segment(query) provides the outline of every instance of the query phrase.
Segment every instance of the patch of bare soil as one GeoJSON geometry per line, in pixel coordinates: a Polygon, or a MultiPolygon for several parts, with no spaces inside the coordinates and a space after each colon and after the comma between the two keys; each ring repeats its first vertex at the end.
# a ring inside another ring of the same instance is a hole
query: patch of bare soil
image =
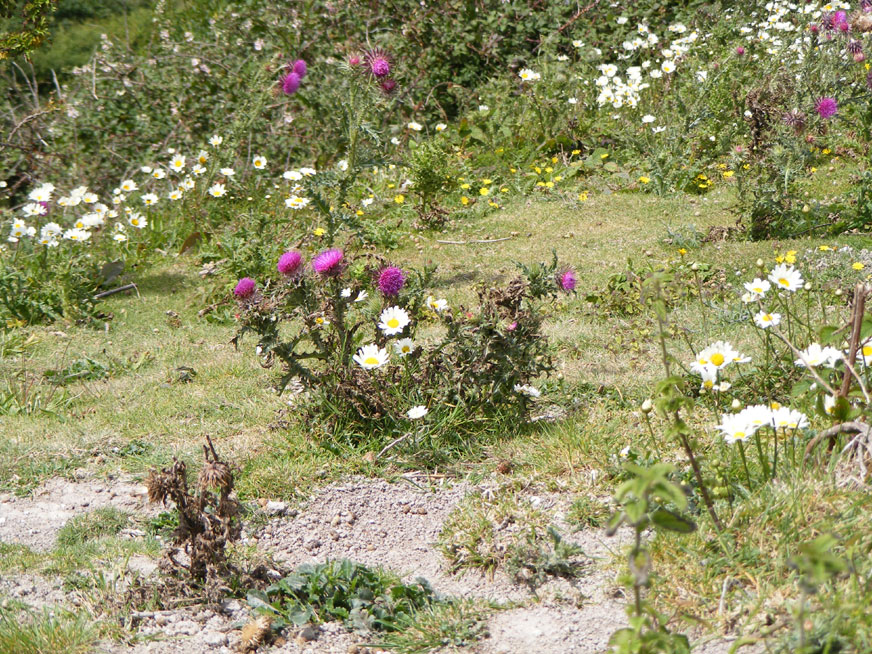
{"type": "Polygon", "coordinates": [[[0,495],[0,542],[26,545],[37,552],[52,549],[59,531],[71,518],[100,508],[111,507],[132,512],[147,512],[145,487],[129,480],[97,481],[72,481],[54,477],[25,497],[19,497],[9,494],[0,495]]]}

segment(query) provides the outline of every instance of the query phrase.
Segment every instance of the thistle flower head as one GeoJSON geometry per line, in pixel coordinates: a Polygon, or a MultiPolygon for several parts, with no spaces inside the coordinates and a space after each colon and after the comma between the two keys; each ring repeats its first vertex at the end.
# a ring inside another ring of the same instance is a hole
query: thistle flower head
{"type": "Polygon", "coordinates": [[[378,287],[382,294],[386,296],[396,296],[403,287],[405,283],[405,274],[401,269],[395,266],[390,266],[383,269],[379,275],[378,280],[378,287]]]}
{"type": "Polygon", "coordinates": [[[391,64],[390,57],[383,51],[379,49],[374,49],[366,54],[366,62],[372,75],[377,78],[385,78],[390,74],[391,68],[391,64]]]}
{"type": "Polygon", "coordinates": [[[822,119],[828,119],[835,115],[838,111],[838,104],[834,97],[822,97],[816,102],[815,109],[822,119]]]}
{"type": "Polygon", "coordinates": [[[557,276],[557,282],[560,289],[566,292],[571,292],[575,289],[577,282],[576,273],[571,269],[567,269],[557,276]]]}
{"type": "Polygon", "coordinates": [[[387,79],[382,81],[380,85],[382,90],[386,95],[390,95],[394,90],[396,86],[396,82],[392,79],[387,79]]]}
{"type": "Polygon", "coordinates": [[[296,251],[288,251],[281,255],[277,264],[277,268],[280,273],[286,276],[290,276],[297,272],[300,268],[302,263],[302,255],[296,251]]]}
{"type": "Polygon", "coordinates": [[[234,289],[234,295],[240,299],[246,299],[252,296],[256,289],[256,282],[252,279],[248,277],[240,279],[234,289]]]}
{"type": "Polygon", "coordinates": [[[287,95],[293,95],[299,88],[301,81],[300,75],[292,71],[282,80],[282,90],[287,95]]]}
{"type": "Polygon", "coordinates": [[[341,271],[344,254],[341,249],[329,249],[317,255],[312,262],[312,268],[318,273],[325,276],[337,275],[341,271]]]}
{"type": "Polygon", "coordinates": [[[292,72],[298,75],[301,80],[306,75],[307,71],[307,66],[306,61],[302,59],[298,59],[292,63],[292,72]]]}

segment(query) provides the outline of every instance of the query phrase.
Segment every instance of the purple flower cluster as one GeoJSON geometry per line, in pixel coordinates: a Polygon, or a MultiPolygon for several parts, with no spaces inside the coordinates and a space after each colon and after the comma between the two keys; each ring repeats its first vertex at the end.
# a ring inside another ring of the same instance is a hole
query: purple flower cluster
{"type": "Polygon", "coordinates": [[[293,95],[299,88],[302,80],[305,76],[307,72],[307,65],[304,60],[298,59],[289,65],[290,70],[286,76],[282,79],[282,90],[287,95],[293,95]]]}
{"type": "Polygon", "coordinates": [[[834,97],[822,97],[817,102],[815,106],[816,111],[822,119],[828,119],[835,115],[838,111],[838,104],[834,97]]]}
{"type": "Polygon", "coordinates": [[[379,275],[378,280],[378,287],[382,294],[388,297],[395,296],[398,294],[405,284],[405,274],[401,269],[395,266],[390,266],[383,269],[379,275]]]}
{"type": "Polygon", "coordinates": [[[292,276],[300,270],[302,263],[302,255],[296,251],[288,251],[281,255],[277,264],[277,269],[283,276],[292,276]]]}
{"type": "Polygon", "coordinates": [[[333,276],[339,274],[342,269],[342,263],[345,255],[341,249],[329,249],[317,255],[312,262],[312,268],[318,273],[324,276],[333,276]]]}
{"type": "Polygon", "coordinates": [[[567,269],[559,275],[557,279],[558,286],[565,292],[573,292],[577,283],[576,273],[571,269],[567,269]]]}
{"type": "Polygon", "coordinates": [[[234,294],[238,299],[243,300],[247,299],[253,296],[256,290],[256,282],[252,279],[248,277],[241,278],[234,289],[234,294]]]}

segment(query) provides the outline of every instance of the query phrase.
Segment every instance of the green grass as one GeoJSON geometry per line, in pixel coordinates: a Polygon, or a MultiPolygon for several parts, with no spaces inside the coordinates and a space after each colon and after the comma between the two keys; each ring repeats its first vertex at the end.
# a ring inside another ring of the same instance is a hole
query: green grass
{"type": "MultiPolygon", "coordinates": [[[[48,478],[84,468],[101,476],[123,473],[140,476],[181,456],[195,472],[201,464],[202,436],[209,434],[222,457],[238,464],[237,487],[242,498],[304,499],[316,487],[354,474],[391,477],[410,468],[426,468],[474,481],[498,474],[503,488],[494,499],[475,495],[464,500],[446,522],[440,542],[451,566],[490,571],[548,562],[547,515],[528,504],[521,487],[572,494],[568,523],[579,528],[600,528],[608,518],[607,498],[625,476],[620,453],[627,446],[638,460],[663,459],[683,466],[683,454],[662,436],[653,443],[639,408],[664,373],[651,312],[628,313],[622,297],[611,304],[590,304],[584,296],[603,293],[613,275],[631,269],[641,274],[664,263],[685,272],[674,290],[681,295],[670,317],[682,330],[668,345],[678,361],[690,361],[689,339],[696,347],[724,338],[756,358],[763,350],[748,326],[733,319],[742,282],[757,274],[756,259],[772,264],[774,255],[797,249],[800,268],[808,269],[809,256],[832,256],[833,266],[817,273],[814,296],[837,319],[847,308],[832,292],[862,278],[840,254],[806,253],[821,244],[869,247],[860,236],[775,242],[701,241],[710,227],[734,224],[732,191],[726,186],[703,197],[657,197],[640,193],[592,194],[587,202],[537,199],[518,200],[475,221],[463,220],[443,232],[405,237],[390,259],[401,265],[438,264],[434,291],[456,307],[473,300],[475,284],[505,282],[517,273],[513,261],[548,261],[552,250],[578,270],[579,294],[562,297],[545,317],[558,368],[541,385],[546,392],[533,414],[559,408],[557,421],[498,427],[433,445],[441,451],[429,459],[402,450],[373,464],[367,455],[382,445],[377,436],[357,442],[331,440],[299,418],[301,410],[271,390],[277,371],[260,368],[247,341],[237,352],[230,343],[235,326],[197,317],[206,296],[193,255],[162,259],[136,277],[140,294],[111,296],[100,308],[114,316],[103,330],[68,324],[21,329],[28,339],[5,340],[7,370],[23,357],[42,391],[62,379],[63,410],[0,415],[0,488],[24,493],[48,478]],[[535,531],[536,557],[510,563],[507,552],[533,553],[520,529],[506,544],[496,528],[506,520],[535,531]],[[705,283],[706,301],[727,311],[702,306],[687,268],[692,261],[712,267],[705,283]],[[509,236],[518,235],[497,243],[461,245],[437,243],[509,236]],[[186,382],[178,380],[182,366],[197,372],[186,382]],[[180,321],[168,320],[167,310],[177,313],[180,321]]],[[[766,486],[750,496],[737,498],[726,555],[709,531],[653,541],[655,579],[653,600],[706,621],[753,626],[760,615],[788,616],[795,607],[796,579],[786,566],[798,542],[826,530],[854,534],[869,533],[859,508],[866,498],[829,486],[809,470],[766,486]],[[725,582],[733,617],[716,613],[725,582]]],[[[116,535],[130,517],[112,511],[87,515],[65,526],[54,551],[40,554],[19,546],[0,546],[0,569],[62,575],[78,588],[86,575],[134,553],[156,553],[156,540],[126,541],[116,535]]],[[[460,645],[478,634],[480,607],[452,605],[419,612],[414,624],[397,636],[404,651],[425,651],[438,643],[460,645]]],[[[836,579],[820,596],[825,613],[813,617],[815,630],[830,625],[841,634],[865,624],[857,612],[864,593],[836,579]]],[[[715,415],[700,408],[685,418],[696,431],[703,461],[722,452],[709,430],[715,415]]],[[[665,424],[652,414],[654,430],[661,435],[665,424]]],[[[147,527],[154,533],[167,527],[160,519],[147,527]]]]}
{"type": "Polygon", "coordinates": [[[60,612],[28,613],[1,610],[0,615],[0,652],[12,654],[88,654],[97,640],[97,633],[92,622],[92,617],[85,612],[77,613],[60,612]]]}

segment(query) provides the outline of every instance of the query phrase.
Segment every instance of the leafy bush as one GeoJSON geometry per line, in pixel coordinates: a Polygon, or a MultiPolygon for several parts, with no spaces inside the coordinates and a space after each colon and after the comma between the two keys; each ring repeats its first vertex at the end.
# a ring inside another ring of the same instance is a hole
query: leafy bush
{"type": "Polygon", "coordinates": [[[348,257],[339,249],[319,253],[312,261],[313,274],[306,271],[301,252],[289,252],[278,261],[282,278],[266,281],[259,290],[251,278],[242,279],[234,291],[240,300],[242,327],[234,342],[250,331],[258,336],[257,351],[264,367],[280,363],[284,373],[278,386],[281,391],[296,377],[315,395],[309,409],[329,424],[351,427],[357,433],[405,428],[431,410],[436,416],[452,414],[459,408],[467,421],[506,413],[523,417],[529,406],[529,397],[540,393],[529,384],[551,367],[546,340],[541,330],[542,318],[534,303],[556,292],[562,282],[569,291],[569,272],[556,275],[557,262],[531,268],[504,288],[480,288],[478,312],[466,310],[452,311],[446,301],[424,296],[432,271],[408,273],[376,257],[348,257]],[[432,323],[435,343],[426,344],[416,336],[424,324],[432,323]]]}

